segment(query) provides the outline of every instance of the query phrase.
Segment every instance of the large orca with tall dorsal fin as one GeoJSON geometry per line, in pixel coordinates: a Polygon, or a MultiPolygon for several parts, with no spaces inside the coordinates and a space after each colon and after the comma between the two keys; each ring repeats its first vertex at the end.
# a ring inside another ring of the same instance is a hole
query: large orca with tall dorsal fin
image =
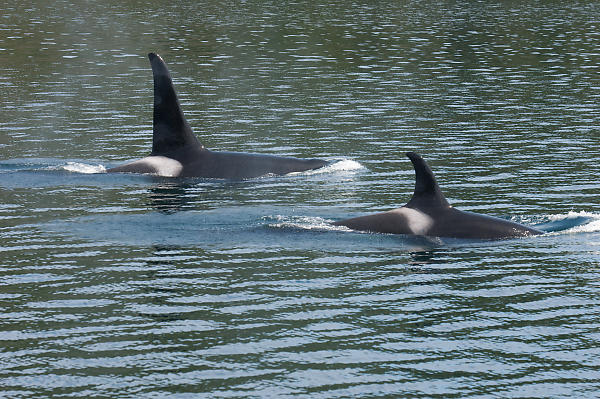
{"type": "Polygon", "coordinates": [[[459,210],[451,206],[443,195],[429,166],[419,155],[413,152],[406,153],[414,166],[416,177],[414,194],[410,201],[404,206],[390,211],[338,221],[334,225],[347,227],[355,230],[385,233],[439,237],[474,239],[500,239],[522,237],[542,234],[542,231],[503,219],[459,210]]]}
{"type": "Polygon", "coordinates": [[[174,177],[195,177],[237,179],[253,178],[272,174],[280,175],[320,168],[328,164],[327,161],[316,159],[302,159],[261,154],[211,151],[204,147],[192,131],[183,114],[167,66],[160,56],[154,53],[148,54],[152,68],[154,80],[153,141],[151,154],[144,158],[109,169],[106,172],[140,173],[174,177]]]}

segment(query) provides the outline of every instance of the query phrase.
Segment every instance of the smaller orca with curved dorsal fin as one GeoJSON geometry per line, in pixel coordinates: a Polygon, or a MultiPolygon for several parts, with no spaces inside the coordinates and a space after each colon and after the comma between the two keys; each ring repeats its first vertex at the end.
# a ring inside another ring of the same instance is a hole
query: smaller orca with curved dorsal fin
{"type": "Polygon", "coordinates": [[[325,167],[329,162],[318,159],[302,159],[260,154],[210,151],[204,147],[192,131],[183,114],[167,67],[161,57],[154,53],[148,55],[153,70],[154,86],[153,133],[152,151],[149,156],[123,165],[108,169],[108,173],[141,173],[172,177],[196,177],[238,179],[254,178],[271,174],[280,175],[325,167]]]}
{"type": "Polygon", "coordinates": [[[500,239],[522,237],[543,234],[542,231],[503,219],[459,210],[452,207],[443,195],[429,166],[419,155],[413,152],[406,153],[414,166],[416,177],[414,194],[410,201],[404,206],[390,211],[338,221],[333,224],[356,230],[385,233],[468,239],[500,239]]]}

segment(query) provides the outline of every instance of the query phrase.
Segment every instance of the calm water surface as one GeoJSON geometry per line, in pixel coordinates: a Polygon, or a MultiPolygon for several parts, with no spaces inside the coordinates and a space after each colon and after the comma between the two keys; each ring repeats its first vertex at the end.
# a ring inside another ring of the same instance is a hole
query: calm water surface
{"type": "Polygon", "coordinates": [[[0,351],[0,396],[11,398],[85,397],[154,398],[306,397],[315,398],[384,397],[394,398],[597,397],[600,390],[600,165],[600,6],[595,2],[366,2],[333,1],[326,5],[285,2],[133,2],[39,1],[33,5],[11,0],[0,6],[0,351]],[[333,166],[317,172],[244,181],[167,179],[101,173],[107,167],[148,154],[151,146],[152,79],[146,53],[156,50],[169,65],[188,120],[207,148],[327,158],[333,166]],[[331,221],[401,206],[410,198],[415,177],[404,151],[419,151],[431,165],[449,201],[457,207],[535,225],[552,231],[542,237],[494,242],[469,242],[357,233],[330,227],[331,221]]]}

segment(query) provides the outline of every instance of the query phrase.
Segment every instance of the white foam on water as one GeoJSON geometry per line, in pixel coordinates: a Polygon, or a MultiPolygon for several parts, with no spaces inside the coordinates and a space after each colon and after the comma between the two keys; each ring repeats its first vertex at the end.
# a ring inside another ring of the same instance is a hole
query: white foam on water
{"type": "Polygon", "coordinates": [[[573,219],[583,217],[600,219],[600,214],[591,212],[583,211],[576,212],[574,211],[570,211],[566,214],[550,215],[546,216],[552,221],[556,221],[568,219],[573,219]]]}
{"type": "Polygon", "coordinates": [[[320,217],[302,216],[292,216],[277,215],[273,216],[267,217],[265,218],[273,221],[267,225],[272,228],[283,229],[293,229],[317,231],[333,231],[350,230],[343,226],[334,226],[332,220],[320,217]]]}
{"type": "Polygon", "coordinates": [[[587,233],[600,231],[600,214],[586,211],[571,211],[566,214],[550,215],[547,216],[551,222],[568,222],[572,219],[574,223],[579,219],[588,219],[583,223],[579,223],[573,226],[557,232],[557,233],[562,234],[587,233]]]}
{"type": "Polygon", "coordinates": [[[365,168],[363,165],[356,161],[349,159],[342,159],[322,168],[326,171],[332,172],[339,171],[351,171],[360,170],[365,168]]]}
{"type": "Polygon", "coordinates": [[[363,165],[356,161],[348,159],[343,159],[341,160],[337,160],[326,166],[317,169],[313,169],[301,172],[293,172],[288,175],[312,175],[332,173],[339,172],[351,172],[363,169],[366,169],[363,165]]]}
{"type": "Polygon", "coordinates": [[[578,226],[565,230],[565,233],[585,233],[596,232],[600,231],[600,217],[599,217],[595,219],[586,224],[578,226]]]}
{"type": "Polygon", "coordinates": [[[103,165],[97,164],[99,165],[92,165],[83,163],[75,162],[69,162],[65,165],[60,168],[70,172],[77,173],[88,174],[105,173],[106,169],[103,165]]]}

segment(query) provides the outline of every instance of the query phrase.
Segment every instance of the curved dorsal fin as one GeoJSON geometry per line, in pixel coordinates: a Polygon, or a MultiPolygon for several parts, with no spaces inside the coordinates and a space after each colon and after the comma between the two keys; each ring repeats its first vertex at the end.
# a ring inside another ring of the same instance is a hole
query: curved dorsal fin
{"type": "Polygon", "coordinates": [[[154,53],[149,53],[148,57],[150,61],[153,73],[154,83],[153,133],[153,138],[152,155],[164,154],[176,149],[190,145],[201,145],[197,138],[193,133],[182,112],[180,106],[176,93],[174,89],[171,77],[166,65],[160,56],[154,53]]]}
{"type": "Polygon", "coordinates": [[[415,171],[415,188],[413,196],[406,206],[407,207],[415,209],[433,207],[450,207],[450,206],[440,189],[433,173],[428,165],[421,156],[414,152],[405,153],[412,163],[415,171]]]}

